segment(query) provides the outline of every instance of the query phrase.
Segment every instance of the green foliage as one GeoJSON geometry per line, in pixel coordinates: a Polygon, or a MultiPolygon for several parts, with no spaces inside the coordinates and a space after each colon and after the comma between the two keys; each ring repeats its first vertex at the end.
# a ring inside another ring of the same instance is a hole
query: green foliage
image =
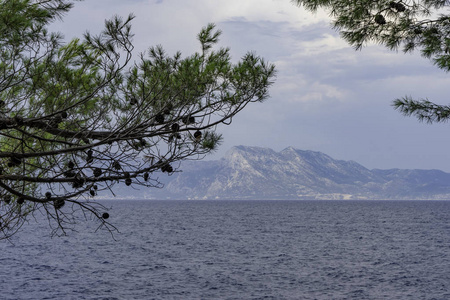
{"type": "MultiPolygon", "coordinates": [[[[328,10],[332,19],[333,26],[349,44],[359,50],[366,44],[371,42],[381,44],[392,50],[402,49],[406,53],[416,50],[420,51],[421,55],[431,60],[439,68],[447,72],[450,71],[450,17],[448,13],[449,2],[442,0],[402,0],[398,1],[386,0],[293,0],[297,5],[301,5],[311,11],[317,11],[320,7],[328,10]]],[[[413,115],[429,123],[447,121],[450,117],[448,107],[435,104],[427,100],[414,100],[409,97],[405,97],[394,101],[393,106],[406,115],[413,115]]]]}
{"type": "Polygon", "coordinates": [[[56,232],[62,233],[76,221],[70,212],[81,210],[85,215],[92,214],[108,229],[115,229],[102,217],[104,208],[94,199],[97,195],[111,191],[116,183],[149,187],[160,187],[157,172],[171,174],[177,170],[171,164],[186,159],[199,159],[217,148],[222,136],[215,131],[220,124],[229,124],[234,116],[250,103],[265,100],[275,75],[275,67],[252,53],[246,54],[241,61],[233,65],[228,48],[214,49],[221,34],[212,23],[201,30],[198,36],[201,51],[184,58],[179,53],[169,56],[161,46],[152,47],[133,61],[132,54],[133,49],[131,25],[134,15],[124,19],[116,17],[105,22],[105,28],[99,35],[85,34],[83,39],[74,39],[66,43],[59,34],[49,34],[45,26],[72,8],[72,0],[8,0],[0,2],[0,230],[6,238],[26,219],[25,211],[32,212],[42,209],[54,223],[56,232]]]}
{"type": "Polygon", "coordinates": [[[419,121],[423,121],[428,123],[441,122],[447,122],[450,118],[450,106],[438,105],[431,102],[427,99],[415,100],[410,97],[406,97],[394,100],[393,104],[394,108],[398,110],[402,113],[407,116],[415,116],[419,121]]]}

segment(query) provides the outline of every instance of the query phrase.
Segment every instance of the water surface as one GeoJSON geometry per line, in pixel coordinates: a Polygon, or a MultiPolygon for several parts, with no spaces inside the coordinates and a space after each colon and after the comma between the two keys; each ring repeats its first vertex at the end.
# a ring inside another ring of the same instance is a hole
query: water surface
{"type": "Polygon", "coordinates": [[[2,299],[450,299],[450,201],[169,201],[109,201],[105,204],[111,207],[111,221],[122,232],[113,239],[105,232],[94,233],[96,226],[92,223],[79,224],[79,230],[61,238],[49,238],[49,231],[44,222],[31,222],[13,240],[14,244],[0,241],[0,286],[2,299]]]}

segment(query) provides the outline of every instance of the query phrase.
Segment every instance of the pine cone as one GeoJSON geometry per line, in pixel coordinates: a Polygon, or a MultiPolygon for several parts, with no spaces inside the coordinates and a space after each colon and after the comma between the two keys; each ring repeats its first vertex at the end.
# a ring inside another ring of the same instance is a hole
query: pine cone
{"type": "Polygon", "coordinates": [[[384,16],[383,16],[379,14],[375,16],[375,22],[380,25],[382,25],[386,24],[386,20],[385,20],[384,16]]]}

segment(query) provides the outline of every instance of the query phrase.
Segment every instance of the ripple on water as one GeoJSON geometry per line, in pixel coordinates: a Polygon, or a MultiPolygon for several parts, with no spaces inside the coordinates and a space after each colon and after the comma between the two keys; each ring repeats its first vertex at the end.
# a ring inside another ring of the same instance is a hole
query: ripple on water
{"type": "Polygon", "coordinates": [[[14,240],[14,244],[0,243],[0,284],[3,299],[412,299],[450,299],[450,233],[450,202],[386,202],[340,201],[332,202],[256,201],[250,202],[202,201],[115,201],[108,203],[114,223],[122,232],[115,241],[106,233],[93,233],[89,226],[67,237],[50,239],[44,235],[49,231],[43,224],[30,224],[14,240]]]}

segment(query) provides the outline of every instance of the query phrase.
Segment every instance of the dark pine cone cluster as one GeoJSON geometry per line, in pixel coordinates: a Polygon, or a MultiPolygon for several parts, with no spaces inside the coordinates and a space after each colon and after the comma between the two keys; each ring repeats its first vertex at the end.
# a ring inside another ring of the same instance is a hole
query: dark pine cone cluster
{"type": "Polygon", "coordinates": [[[407,9],[406,8],[402,3],[398,2],[391,1],[389,4],[390,8],[394,9],[398,12],[403,12],[407,9]]]}

